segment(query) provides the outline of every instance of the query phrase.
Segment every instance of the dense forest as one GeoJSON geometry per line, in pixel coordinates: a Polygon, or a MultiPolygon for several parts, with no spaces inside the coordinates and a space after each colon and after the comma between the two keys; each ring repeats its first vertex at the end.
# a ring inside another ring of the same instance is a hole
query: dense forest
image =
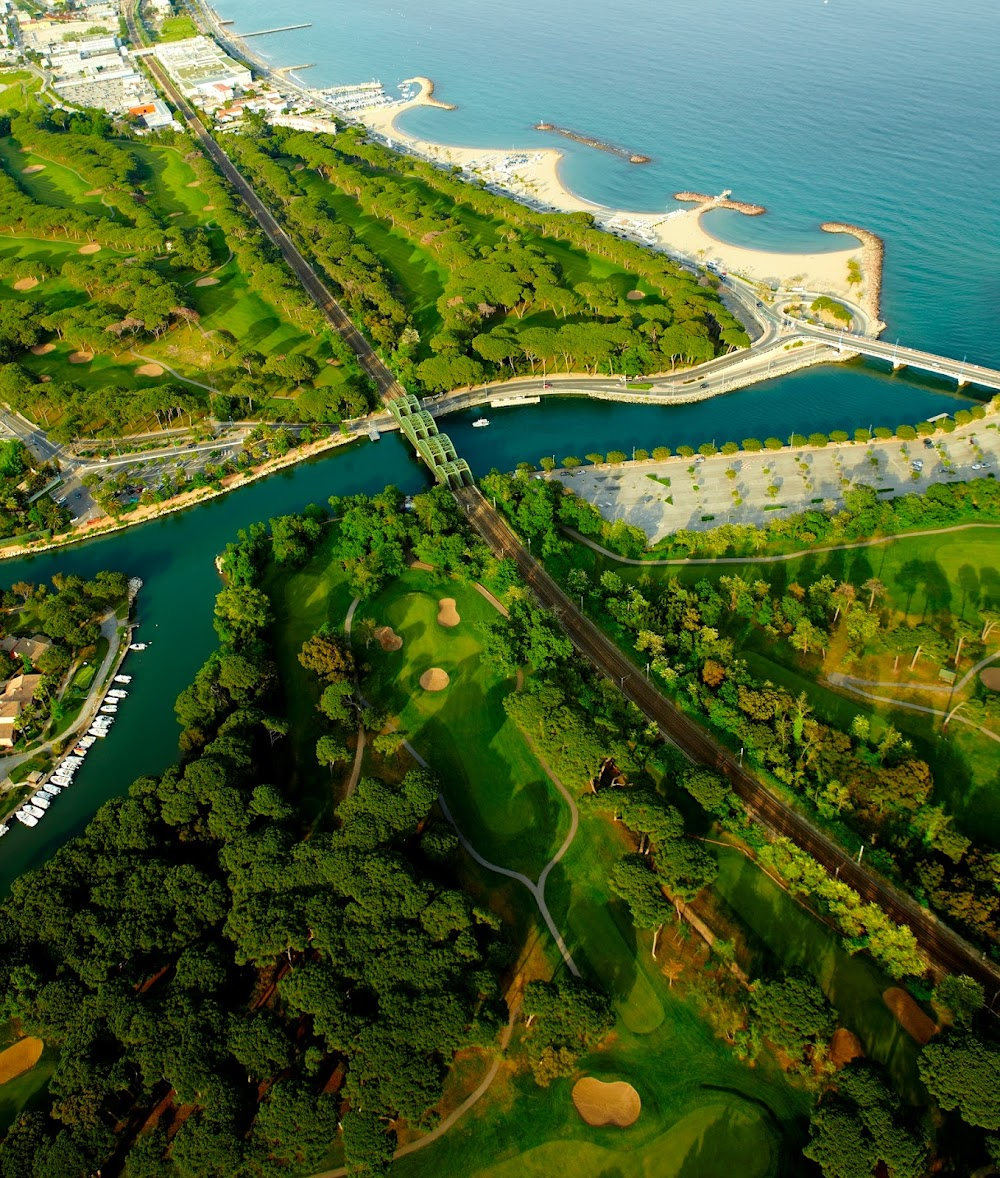
{"type": "Polygon", "coordinates": [[[355,319],[389,352],[401,374],[433,392],[525,372],[577,371],[639,374],[700,362],[727,350],[749,345],[748,336],[710,287],[669,259],[596,229],[590,216],[535,213],[514,201],[366,141],[355,128],[332,137],[296,132],[251,121],[251,133],[226,137],[226,149],[282,215],[300,244],[322,266],[355,319]],[[337,197],[347,196],[359,213],[384,223],[422,253],[443,276],[426,338],[421,339],[399,261],[383,256],[354,229],[337,197]],[[615,282],[588,279],[591,258],[612,264],[649,289],[633,302],[615,282]],[[328,183],[317,187],[313,170],[328,183]]]}

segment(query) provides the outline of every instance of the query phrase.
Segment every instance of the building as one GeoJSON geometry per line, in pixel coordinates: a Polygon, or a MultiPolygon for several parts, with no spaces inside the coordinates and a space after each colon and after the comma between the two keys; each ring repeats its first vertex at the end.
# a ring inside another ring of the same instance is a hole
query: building
{"type": "Polygon", "coordinates": [[[35,692],[42,681],[43,676],[22,674],[14,677],[5,684],[3,692],[0,696],[0,748],[12,748],[16,737],[15,728],[16,722],[23,713],[25,705],[31,702],[35,692]]]}
{"type": "Polygon", "coordinates": [[[41,655],[51,648],[52,643],[43,635],[36,635],[30,638],[17,638],[10,636],[0,640],[0,650],[6,651],[14,657],[27,658],[34,664],[41,655]]]}
{"type": "Polygon", "coordinates": [[[173,121],[173,117],[169,109],[162,100],[156,99],[150,102],[128,108],[128,114],[141,119],[147,129],[152,130],[162,129],[171,125],[173,121]]]}
{"type": "Polygon", "coordinates": [[[155,47],[154,54],[185,97],[204,105],[217,106],[232,100],[233,95],[252,86],[252,75],[250,70],[227,56],[213,40],[202,35],[178,41],[159,44],[155,47]]]}

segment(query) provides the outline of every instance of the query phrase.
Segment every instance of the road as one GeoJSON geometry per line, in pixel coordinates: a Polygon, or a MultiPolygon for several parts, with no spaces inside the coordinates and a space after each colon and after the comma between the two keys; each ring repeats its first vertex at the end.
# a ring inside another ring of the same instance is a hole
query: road
{"type": "Polygon", "coordinates": [[[728,751],[658,691],[643,674],[571,601],[474,486],[454,492],[472,523],[497,555],[514,559],[521,575],[543,605],[553,610],[580,653],[613,682],[694,762],[712,767],[723,773],[751,815],[775,834],[786,836],[859,893],[864,900],[876,903],[898,923],[910,926],[925,954],[937,968],[971,976],[983,985],[988,999],[1000,993],[1000,970],[989,962],[982,953],[907,896],[858,863],[805,817],[773,794],[728,751]]]}
{"type": "MultiPolygon", "coordinates": [[[[784,803],[741,767],[732,755],[656,690],[619,649],[581,614],[474,486],[454,491],[473,524],[495,552],[515,558],[522,576],[544,605],[554,609],[566,631],[582,654],[610,679],[694,761],[715,767],[723,772],[752,815],[774,832],[786,836],[817,859],[831,874],[835,872],[866,900],[877,903],[894,919],[912,928],[924,952],[941,969],[973,976],[985,986],[988,995],[1000,993],[1000,972],[983,955],[915,902],[861,866],[803,816],[784,803]]],[[[151,56],[144,61],[173,104],[189,124],[207,154],[226,176],[307,291],[355,354],[386,401],[405,392],[340,306],[309,264],[151,56]]],[[[130,0],[125,12],[132,44],[141,44],[135,20],[135,0],[130,0]]]]}

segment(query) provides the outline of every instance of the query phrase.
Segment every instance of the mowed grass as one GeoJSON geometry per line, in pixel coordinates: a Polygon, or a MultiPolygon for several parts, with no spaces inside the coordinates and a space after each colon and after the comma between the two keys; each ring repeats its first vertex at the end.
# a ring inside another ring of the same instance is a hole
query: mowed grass
{"type": "Polygon", "coordinates": [[[517,728],[503,710],[503,700],[516,686],[481,660],[482,646],[477,626],[497,619],[495,609],[473,588],[418,570],[408,570],[376,598],[359,606],[356,617],[370,617],[380,625],[388,625],[404,640],[400,651],[383,651],[377,639],[357,650],[357,658],[371,666],[362,686],[366,696],[389,708],[414,747],[433,767],[456,822],[475,848],[490,861],[524,873],[534,880],[563,840],[569,825],[569,810],[517,728]],[[431,692],[420,686],[420,677],[433,666],[446,672],[451,682],[443,691],[431,692]],[[453,628],[438,623],[439,599],[453,597],[461,621],[453,628]]]}
{"type": "Polygon", "coordinates": [[[186,227],[192,224],[205,224],[211,220],[211,211],[205,213],[204,206],[209,202],[205,193],[198,187],[190,187],[197,179],[196,173],[185,160],[181,151],[176,148],[129,141],[117,141],[139,159],[142,169],[139,185],[147,194],[151,204],[163,216],[178,213],[186,215],[185,219],[178,218],[179,224],[186,227]]]}
{"type": "MultiPolygon", "coordinates": [[[[43,1100],[57,1061],[57,1051],[46,1046],[37,1062],[28,1070],[0,1084],[0,1139],[4,1135],[21,1112],[33,1109],[43,1100]]],[[[0,1053],[18,1043],[20,1036],[19,1024],[6,1022],[0,1024],[0,1053]]]]}
{"type": "Polygon", "coordinates": [[[881,998],[884,990],[895,984],[864,952],[852,956],[844,948],[840,935],[813,916],[771,878],[736,848],[718,848],[719,874],[715,888],[750,935],[750,945],[759,966],[771,955],[784,970],[799,969],[813,976],[840,1015],[840,1023],[858,1035],[866,1054],[886,1066],[899,1093],[915,1103],[925,1096],[917,1070],[918,1045],[902,1028],[881,998]]]}
{"type": "Polygon", "coordinates": [[[191,17],[182,14],[165,17],[159,29],[157,40],[165,42],[190,38],[200,34],[200,30],[191,17]]]}
{"type": "Polygon", "coordinates": [[[94,187],[72,169],[45,157],[22,149],[22,145],[10,137],[0,139],[0,163],[37,204],[83,212],[90,216],[112,218],[115,213],[101,203],[100,195],[87,195],[94,187]],[[25,169],[32,166],[40,166],[45,170],[26,174],[25,169]]]}
{"type": "Polygon", "coordinates": [[[0,105],[0,111],[10,111],[26,109],[35,94],[40,90],[41,80],[28,71],[9,71],[0,73],[0,105]]]}

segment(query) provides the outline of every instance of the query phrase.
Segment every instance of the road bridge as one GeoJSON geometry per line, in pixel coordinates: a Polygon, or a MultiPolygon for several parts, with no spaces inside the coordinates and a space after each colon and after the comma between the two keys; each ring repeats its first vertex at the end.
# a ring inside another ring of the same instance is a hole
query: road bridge
{"type": "Polygon", "coordinates": [[[794,321],[793,325],[799,335],[827,344],[842,353],[849,352],[887,361],[896,369],[911,367],[955,380],[959,388],[969,383],[1000,392],[1000,371],[980,365],[968,363],[965,359],[960,361],[851,332],[840,332],[794,321]]]}

